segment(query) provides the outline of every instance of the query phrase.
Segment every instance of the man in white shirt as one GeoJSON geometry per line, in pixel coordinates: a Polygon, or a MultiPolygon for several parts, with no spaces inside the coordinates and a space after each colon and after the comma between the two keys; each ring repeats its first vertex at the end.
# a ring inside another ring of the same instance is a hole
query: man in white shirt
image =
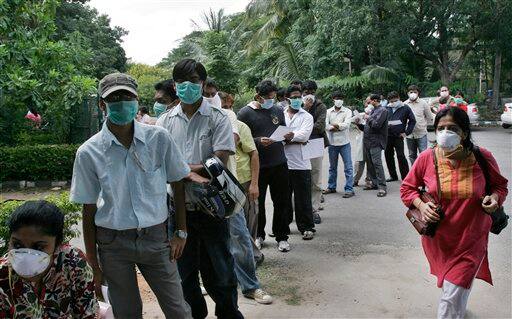
{"type": "Polygon", "coordinates": [[[290,86],[287,91],[290,104],[284,111],[286,126],[290,128],[290,132],[285,137],[285,153],[288,162],[290,190],[290,195],[294,194],[294,206],[297,228],[302,233],[304,241],[313,239],[315,231],[315,225],[313,221],[313,213],[311,197],[311,162],[309,159],[303,160],[302,149],[309,139],[314,126],[313,116],[302,108],[302,92],[300,88],[296,86],[290,86]]]}
{"type": "Polygon", "coordinates": [[[353,188],[354,179],[351,152],[351,146],[349,136],[349,131],[352,120],[352,111],[344,106],[343,95],[340,91],[336,91],[331,94],[334,106],[327,111],[326,120],[326,130],[330,143],[328,149],[330,166],[329,171],[328,187],[324,192],[324,194],[336,193],[338,157],[341,156],[344,164],[345,182],[343,198],[349,198],[355,195],[353,188]]]}
{"type": "Polygon", "coordinates": [[[426,150],[428,145],[427,134],[427,125],[433,121],[433,115],[429,105],[423,100],[419,98],[420,90],[415,84],[408,87],[408,99],[404,103],[410,107],[414,114],[416,120],[416,124],[413,130],[412,134],[408,135],[406,139],[409,153],[409,159],[411,166],[413,165],[419,153],[420,153],[426,150]]]}

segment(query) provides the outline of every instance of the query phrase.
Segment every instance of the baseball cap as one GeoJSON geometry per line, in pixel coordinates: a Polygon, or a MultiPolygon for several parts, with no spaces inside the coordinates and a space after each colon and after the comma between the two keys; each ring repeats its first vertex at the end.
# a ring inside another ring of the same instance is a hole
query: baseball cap
{"type": "Polygon", "coordinates": [[[106,97],[113,92],[120,90],[125,90],[130,92],[137,96],[138,96],[137,89],[138,85],[135,79],[128,75],[123,73],[113,73],[105,76],[99,83],[98,89],[98,93],[101,98],[105,98],[106,97]]]}

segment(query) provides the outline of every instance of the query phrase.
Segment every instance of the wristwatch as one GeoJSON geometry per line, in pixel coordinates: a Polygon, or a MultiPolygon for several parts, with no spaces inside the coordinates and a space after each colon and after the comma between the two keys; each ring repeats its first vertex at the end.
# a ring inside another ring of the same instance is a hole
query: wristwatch
{"type": "Polygon", "coordinates": [[[187,239],[187,235],[188,235],[186,231],[180,230],[176,230],[175,233],[176,236],[181,239],[187,239]]]}

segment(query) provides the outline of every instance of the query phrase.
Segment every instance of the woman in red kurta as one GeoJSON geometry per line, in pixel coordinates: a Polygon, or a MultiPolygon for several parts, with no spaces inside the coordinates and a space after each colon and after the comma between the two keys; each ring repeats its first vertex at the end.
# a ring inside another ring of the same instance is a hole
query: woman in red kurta
{"type": "Polygon", "coordinates": [[[434,237],[422,236],[422,245],[433,275],[437,276],[437,286],[444,289],[439,307],[438,317],[463,318],[472,282],[475,277],[492,284],[487,255],[488,237],[492,222],[491,217],[487,214],[494,211],[503,204],[507,194],[507,180],[501,175],[496,161],[490,152],[482,148],[480,150],[488,165],[492,195],[485,196],[485,179],[472,151],[473,147],[468,116],[465,112],[457,108],[446,108],[437,114],[435,122],[437,145],[434,149],[423,152],[418,158],[401,187],[401,197],[407,207],[415,206],[420,210],[425,221],[435,221],[440,219],[430,205],[421,201],[418,189],[424,186],[439,203],[433,150],[438,158],[438,170],[441,189],[441,199],[440,203],[445,215],[441,221],[434,237]]]}

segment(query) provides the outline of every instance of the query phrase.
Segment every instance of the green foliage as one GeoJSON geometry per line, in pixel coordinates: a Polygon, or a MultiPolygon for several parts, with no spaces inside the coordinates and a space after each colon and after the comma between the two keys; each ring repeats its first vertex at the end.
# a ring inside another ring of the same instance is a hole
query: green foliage
{"type": "Polygon", "coordinates": [[[28,146],[6,147],[0,147],[0,181],[15,181],[19,180],[38,181],[70,180],[72,176],[72,172],[74,160],[78,145],[26,145],[28,146]]]}
{"type": "Polygon", "coordinates": [[[220,90],[232,93],[237,91],[238,78],[233,61],[233,57],[230,51],[229,36],[227,32],[223,31],[218,32],[216,31],[210,31],[204,33],[201,45],[203,48],[206,56],[205,65],[208,71],[208,75],[218,83],[220,90]]]}
{"type": "Polygon", "coordinates": [[[31,130],[29,120],[23,119],[29,107],[36,109],[42,116],[44,125],[58,136],[61,143],[69,140],[70,127],[73,117],[71,110],[74,105],[81,102],[80,98],[95,91],[96,81],[85,74],[90,73],[89,62],[93,52],[85,46],[84,37],[78,33],[67,34],[65,39],[55,40],[55,11],[59,4],[57,0],[40,1],[30,0],[20,0],[18,1],[0,1],[0,91],[2,92],[0,118],[0,144],[12,145],[16,143],[15,137],[22,132],[31,130]]]}
{"type": "Polygon", "coordinates": [[[56,11],[56,31],[54,38],[58,40],[64,40],[71,34],[78,33],[83,37],[85,46],[93,53],[90,57],[88,63],[91,67],[90,72],[87,74],[100,79],[107,74],[117,71],[122,72],[126,71],[126,57],[125,52],[121,45],[122,39],[128,32],[120,27],[110,27],[110,18],[105,15],[100,15],[97,10],[85,5],[88,1],[68,1],[62,0],[56,11]]]}
{"type": "Polygon", "coordinates": [[[167,79],[172,78],[172,74],[170,70],[164,67],[151,66],[144,64],[139,64],[135,63],[129,65],[127,73],[137,80],[138,84],[138,92],[141,105],[148,106],[152,106],[154,102],[153,98],[155,93],[154,85],[159,82],[167,79]]]}
{"type": "MultiPolygon", "coordinates": [[[[55,204],[61,211],[64,215],[64,241],[67,242],[72,239],[77,237],[81,234],[76,228],[81,218],[80,205],[69,202],[69,192],[63,192],[56,195],[50,195],[45,198],[48,202],[55,204]]],[[[8,222],[11,215],[16,209],[23,204],[23,201],[7,201],[0,204],[0,255],[4,255],[8,249],[9,235],[8,222]]]]}

